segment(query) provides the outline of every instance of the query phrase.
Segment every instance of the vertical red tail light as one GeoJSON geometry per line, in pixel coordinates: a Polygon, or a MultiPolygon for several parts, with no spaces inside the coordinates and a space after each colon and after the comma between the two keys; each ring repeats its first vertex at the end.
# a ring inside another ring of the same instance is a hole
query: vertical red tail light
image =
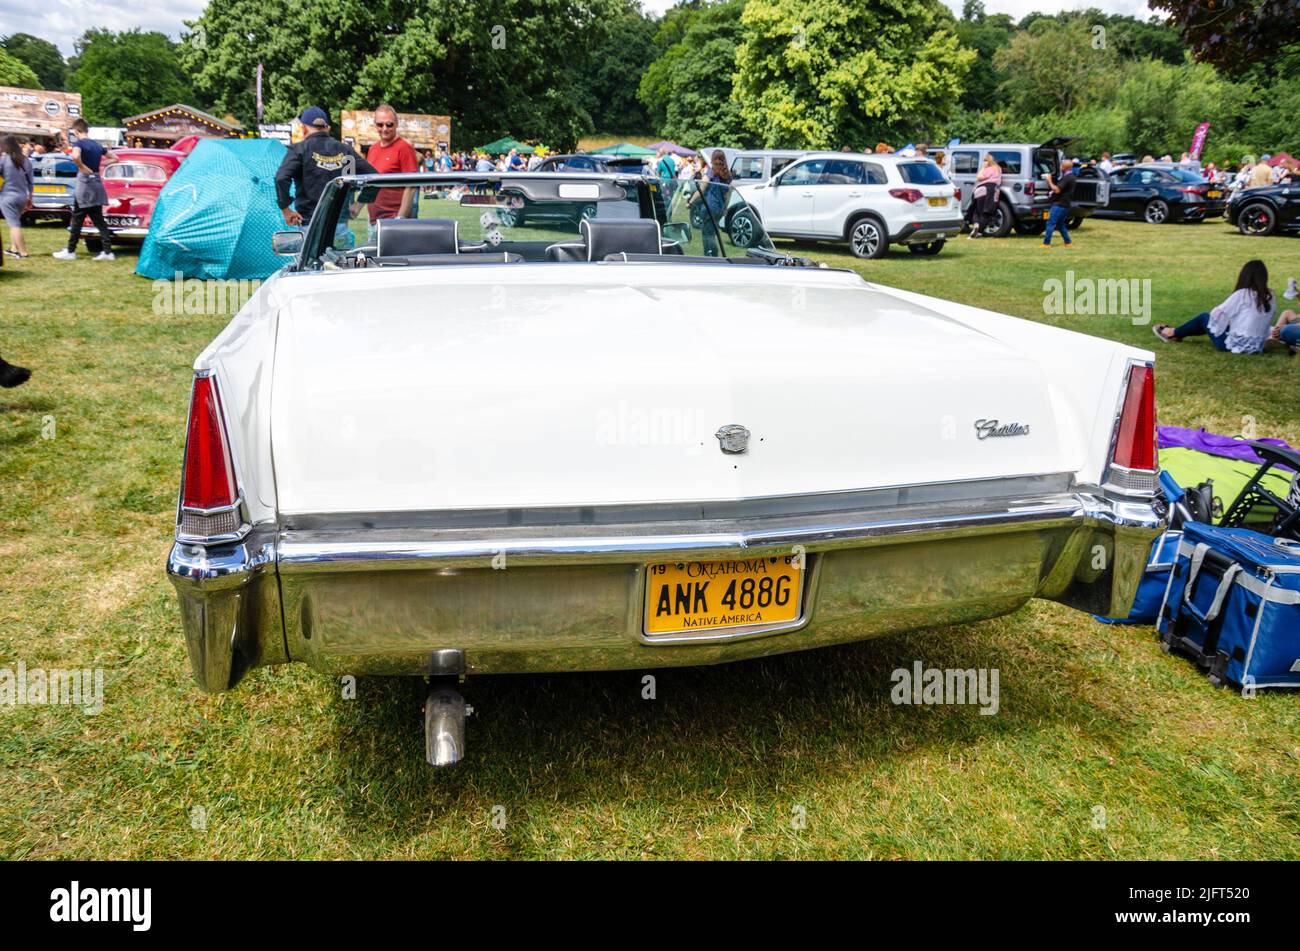
{"type": "Polygon", "coordinates": [[[209,376],[198,376],[194,381],[187,436],[181,502],[182,508],[207,510],[233,506],[238,499],[231,457],[220,410],[220,398],[215,379],[209,376]]]}
{"type": "Polygon", "coordinates": [[[1127,388],[1120,417],[1117,437],[1112,461],[1115,465],[1129,469],[1152,471],[1156,469],[1154,374],[1152,366],[1137,365],[1130,368],[1127,388]]]}

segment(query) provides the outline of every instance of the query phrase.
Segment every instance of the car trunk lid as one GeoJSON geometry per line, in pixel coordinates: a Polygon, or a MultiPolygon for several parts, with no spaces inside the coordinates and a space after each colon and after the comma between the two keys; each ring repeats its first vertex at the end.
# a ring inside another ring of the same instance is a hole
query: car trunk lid
{"type": "Polygon", "coordinates": [[[280,507],[284,513],[400,511],[596,505],[774,497],[1069,471],[1054,424],[1049,384],[1036,362],[978,330],[864,284],[853,274],[809,270],[624,264],[562,268],[522,265],[492,270],[412,269],[291,277],[280,286],[298,285],[281,309],[275,360],[271,437],[280,507]],[[745,452],[726,452],[718,433],[733,424],[749,431],[745,452]]]}

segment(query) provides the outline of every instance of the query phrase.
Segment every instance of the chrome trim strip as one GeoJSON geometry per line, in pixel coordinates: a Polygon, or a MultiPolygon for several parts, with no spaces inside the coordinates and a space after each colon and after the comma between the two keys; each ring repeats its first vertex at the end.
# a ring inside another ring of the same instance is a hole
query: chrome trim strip
{"type": "Polygon", "coordinates": [[[1068,492],[1075,487],[1071,473],[1045,473],[1011,477],[996,477],[955,482],[936,482],[873,488],[707,501],[689,500],[590,506],[445,510],[433,512],[358,512],[281,514],[281,525],[288,531],[313,531],[431,529],[481,529],[537,527],[618,526],[636,523],[698,522],[748,518],[770,518],[927,505],[932,506],[964,501],[984,502],[1068,492]]]}
{"type": "Polygon", "coordinates": [[[901,508],[883,516],[880,512],[829,513],[811,516],[729,520],[708,523],[632,524],[621,526],[572,526],[562,533],[540,528],[513,528],[440,532],[413,530],[368,531],[363,540],[350,532],[318,531],[282,531],[278,547],[278,567],[283,576],[311,572],[489,567],[504,556],[506,564],[579,564],[638,563],[678,559],[694,560],[768,554],[789,554],[796,545],[810,552],[885,543],[925,535],[956,535],[1008,532],[1083,521],[1110,508],[1105,502],[1076,494],[1054,494],[1041,497],[901,508]]]}

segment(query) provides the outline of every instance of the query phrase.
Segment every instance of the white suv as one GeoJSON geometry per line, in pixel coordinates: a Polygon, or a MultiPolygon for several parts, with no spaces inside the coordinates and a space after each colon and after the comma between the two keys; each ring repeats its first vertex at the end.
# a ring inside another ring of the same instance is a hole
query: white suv
{"type": "MultiPolygon", "coordinates": [[[[890,244],[905,244],[913,253],[938,254],[947,239],[960,234],[963,222],[957,190],[938,166],[928,159],[893,155],[829,152],[806,154],[763,183],[734,181],[735,188],[759,216],[761,227],[769,236],[847,242],[852,253],[859,258],[876,258],[885,254],[890,244]]],[[[727,224],[734,242],[742,244],[735,232],[754,227],[741,213],[733,214],[727,224]]]]}

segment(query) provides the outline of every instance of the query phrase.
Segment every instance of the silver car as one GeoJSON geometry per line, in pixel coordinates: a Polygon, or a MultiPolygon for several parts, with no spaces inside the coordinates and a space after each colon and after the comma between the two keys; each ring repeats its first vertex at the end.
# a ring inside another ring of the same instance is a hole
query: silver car
{"type": "MultiPolygon", "coordinates": [[[[986,155],[991,154],[1002,168],[1001,196],[995,210],[991,234],[1000,237],[1007,235],[1013,227],[1021,234],[1041,234],[1052,202],[1052,192],[1046,183],[1045,175],[1058,175],[1064,147],[1075,140],[1071,137],[1056,137],[1038,145],[1023,143],[964,143],[930,151],[945,154],[944,168],[949,177],[961,190],[963,212],[969,212],[977,175],[986,155]]],[[[1070,228],[1107,204],[1109,186],[1103,176],[1087,177],[1081,171],[1077,179],[1071,209],[1070,228]]]]}

